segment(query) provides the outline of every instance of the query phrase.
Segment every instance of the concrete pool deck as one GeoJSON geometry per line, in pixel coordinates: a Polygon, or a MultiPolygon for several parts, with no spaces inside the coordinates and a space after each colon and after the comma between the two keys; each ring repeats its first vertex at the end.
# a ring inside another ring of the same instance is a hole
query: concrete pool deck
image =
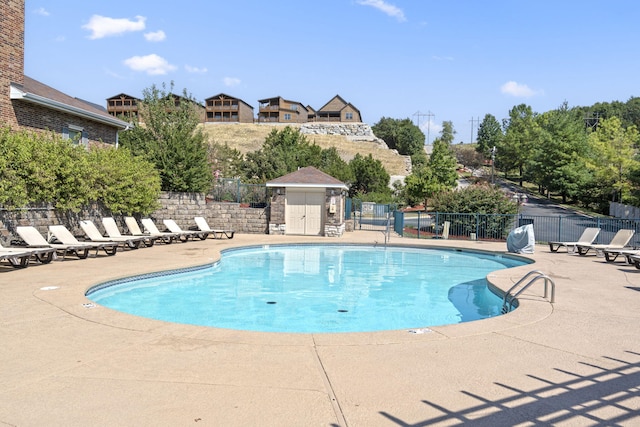
{"type": "MultiPolygon", "coordinates": [[[[349,334],[284,334],[248,332],[165,323],[120,313],[90,303],[83,294],[89,287],[107,280],[141,273],[205,264],[218,258],[220,250],[232,246],[301,242],[338,243],[382,243],[382,233],[358,231],[336,239],[239,234],[232,240],[206,240],[119,252],[117,256],[60,261],[19,270],[0,267],[0,383],[0,425],[15,426],[376,426],[640,425],[640,270],[620,262],[609,264],[601,258],[549,252],[548,246],[537,245],[533,264],[490,274],[490,281],[504,290],[530,270],[541,270],[555,280],[556,303],[544,301],[542,282],[533,285],[520,300],[522,307],[506,315],[470,323],[431,328],[414,334],[407,330],[349,334]]],[[[505,251],[505,243],[402,239],[393,235],[389,243],[505,251]]]]}

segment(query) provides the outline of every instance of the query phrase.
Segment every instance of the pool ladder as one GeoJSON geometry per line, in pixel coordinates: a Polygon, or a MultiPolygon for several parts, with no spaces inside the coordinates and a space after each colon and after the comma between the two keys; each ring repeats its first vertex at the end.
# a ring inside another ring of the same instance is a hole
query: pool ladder
{"type": "Polygon", "coordinates": [[[508,290],[503,299],[503,303],[501,313],[504,314],[510,312],[513,307],[514,300],[524,291],[529,288],[532,284],[540,280],[544,280],[544,293],[543,297],[547,298],[549,294],[549,286],[550,284],[550,303],[555,303],[555,283],[548,275],[538,270],[532,270],[525,275],[508,290]],[[512,294],[526,279],[531,277],[531,279],[516,292],[512,294]]]}

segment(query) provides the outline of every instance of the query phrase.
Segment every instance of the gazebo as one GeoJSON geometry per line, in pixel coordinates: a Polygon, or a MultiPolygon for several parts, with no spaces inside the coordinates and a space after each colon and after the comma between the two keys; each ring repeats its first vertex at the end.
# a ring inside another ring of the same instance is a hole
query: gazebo
{"type": "Polygon", "coordinates": [[[306,167],[280,177],[266,183],[267,187],[272,189],[271,208],[271,214],[269,224],[269,234],[308,235],[335,237],[342,236],[345,230],[345,198],[348,188],[346,184],[314,167],[306,167]]]}

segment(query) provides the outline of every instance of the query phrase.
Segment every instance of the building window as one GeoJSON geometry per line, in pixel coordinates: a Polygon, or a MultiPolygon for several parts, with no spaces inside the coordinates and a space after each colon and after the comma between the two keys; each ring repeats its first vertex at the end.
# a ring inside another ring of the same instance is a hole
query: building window
{"type": "Polygon", "coordinates": [[[73,125],[69,125],[63,128],[62,133],[63,139],[67,139],[71,141],[74,145],[82,145],[86,147],[88,146],[88,139],[86,131],[81,127],[73,125]]]}
{"type": "Polygon", "coordinates": [[[345,119],[348,120],[353,120],[353,113],[351,112],[346,112],[345,115],[345,119]]]}
{"type": "Polygon", "coordinates": [[[291,119],[291,114],[287,113],[285,113],[284,116],[284,120],[286,121],[290,121],[291,119]]]}

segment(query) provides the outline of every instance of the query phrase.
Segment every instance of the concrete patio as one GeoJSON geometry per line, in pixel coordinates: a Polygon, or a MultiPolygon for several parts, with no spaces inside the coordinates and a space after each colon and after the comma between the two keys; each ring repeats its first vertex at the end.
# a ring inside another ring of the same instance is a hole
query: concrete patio
{"type": "MultiPolygon", "coordinates": [[[[93,304],[83,295],[89,287],[109,279],[213,262],[223,248],[261,243],[316,242],[382,243],[382,233],[359,231],[337,239],[238,234],[233,240],[196,241],[121,252],[116,256],[60,261],[19,270],[0,267],[0,382],[0,425],[15,426],[436,426],[470,425],[477,426],[549,425],[576,426],[640,425],[640,270],[620,262],[608,265],[603,258],[552,253],[540,244],[532,256],[536,264],[492,273],[489,281],[505,290],[531,269],[540,269],[556,282],[556,303],[552,304],[542,298],[542,284],[533,285],[521,300],[521,307],[505,316],[463,324],[431,328],[420,335],[405,330],[354,334],[282,334],[246,332],[166,323],[119,313],[93,304]]],[[[417,240],[392,237],[390,244],[451,246],[504,252],[505,243],[417,240]]]]}

